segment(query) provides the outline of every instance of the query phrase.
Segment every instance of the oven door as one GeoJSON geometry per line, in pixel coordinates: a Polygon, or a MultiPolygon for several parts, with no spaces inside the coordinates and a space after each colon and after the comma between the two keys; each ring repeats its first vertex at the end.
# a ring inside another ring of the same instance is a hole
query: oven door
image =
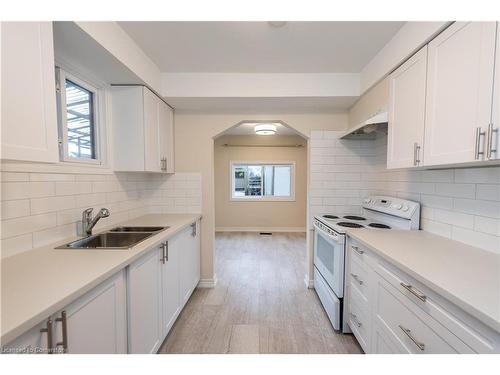
{"type": "Polygon", "coordinates": [[[345,246],[345,235],[333,234],[328,233],[321,229],[314,223],[315,228],[314,245],[314,264],[323,277],[334,292],[338,298],[343,298],[344,288],[344,272],[345,246]]]}

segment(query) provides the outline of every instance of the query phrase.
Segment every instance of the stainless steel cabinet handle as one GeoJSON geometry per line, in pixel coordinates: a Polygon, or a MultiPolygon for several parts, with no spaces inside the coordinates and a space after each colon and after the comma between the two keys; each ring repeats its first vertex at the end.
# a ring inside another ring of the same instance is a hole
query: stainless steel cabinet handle
{"type": "Polygon", "coordinates": [[[40,329],[40,332],[45,333],[47,333],[47,346],[48,354],[53,354],[53,340],[52,336],[53,332],[52,325],[53,327],[53,322],[51,318],[47,319],[46,328],[44,328],[40,329]]]}
{"type": "Polygon", "coordinates": [[[63,350],[63,353],[66,353],[68,348],[68,344],[67,325],[67,315],[66,311],[62,311],[61,313],[61,317],[60,318],[56,318],[56,322],[61,322],[62,326],[62,341],[56,343],[56,346],[62,346],[63,350]]]}
{"type": "Polygon", "coordinates": [[[415,142],[414,145],[414,166],[418,166],[420,162],[420,148],[421,148],[417,142],[415,142]]]}
{"type": "Polygon", "coordinates": [[[161,264],[165,264],[166,260],[165,247],[165,243],[163,243],[161,244],[162,252],[162,256],[160,260],[163,263],[161,264]]]}
{"type": "Polygon", "coordinates": [[[426,302],[426,295],[425,295],[413,287],[412,285],[401,282],[400,285],[414,295],[421,300],[421,301],[426,302]]]}
{"type": "Polygon", "coordinates": [[[169,259],[169,252],[168,241],[164,243],[165,259],[167,263],[169,259]]]}
{"type": "Polygon", "coordinates": [[[351,248],[359,254],[361,255],[365,253],[364,252],[363,250],[360,250],[358,246],[351,245],[351,248]]]}
{"type": "Polygon", "coordinates": [[[412,335],[411,330],[406,328],[401,325],[399,325],[399,327],[416,346],[422,351],[426,350],[425,349],[425,344],[420,342],[412,335]]]}
{"type": "Polygon", "coordinates": [[[480,151],[480,147],[481,137],[485,135],[485,134],[486,133],[481,131],[481,127],[477,127],[476,129],[475,138],[475,147],[474,156],[475,160],[479,160],[480,156],[484,154],[484,152],[480,151]]]}
{"type": "Polygon", "coordinates": [[[491,122],[488,126],[487,139],[487,146],[486,150],[487,152],[486,156],[488,160],[492,158],[492,153],[497,153],[496,145],[494,149],[493,141],[494,139],[494,134],[495,132],[495,137],[498,133],[498,128],[493,128],[493,124],[491,122]]]}
{"type": "Polygon", "coordinates": [[[351,277],[359,283],[359,285],[363,285],[363,281],[359,279],[359,276],[355,274],[351,273],[351,275],[350,273],[351,277]]]}
{"type": "Polygon", "coordinates": [[[350,313],[352,319],[355,324],[359,327],[363,326],[362,325],[362,323],[358,320],[357,315],[356,315],[352,313],[350,313]]]}
{"type": "Polygon", "coordinates": [[[191,236],[195,237],[197,234],[197,224],[195,223],[193,223],[191,224],[192,230],[191,236]]]}

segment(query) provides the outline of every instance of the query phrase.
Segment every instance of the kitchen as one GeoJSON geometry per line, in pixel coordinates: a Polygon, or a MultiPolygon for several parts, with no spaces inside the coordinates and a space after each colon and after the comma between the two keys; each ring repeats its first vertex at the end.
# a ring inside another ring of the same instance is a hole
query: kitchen
{"type": "Polygon", "coordinates": [[[357,22],[241,21],[236,22],[168,21],[1,21],[1,102],[1,261],[1,347],[3,353],[84,354],[216,354],[500,354],[500,23],[493,21],[357,22]]]}

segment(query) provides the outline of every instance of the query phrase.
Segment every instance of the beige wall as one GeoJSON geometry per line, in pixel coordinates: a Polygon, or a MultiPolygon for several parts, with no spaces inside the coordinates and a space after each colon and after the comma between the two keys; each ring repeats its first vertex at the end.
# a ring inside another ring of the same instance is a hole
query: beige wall
{"type": "Polygon", "coordinates": [[[283,114],[277,113],[256,115],[247,113],[237,114],[192,113],[176,111],[175,121],[176,171],[181,172],[200,172],[202,176],[202,231],[201,276],[204,281],[210,281],[214,276],[215,201],[214,196],[214,137],[243,120],[282,120],[296,130],[308,137],[312,130],[341,130],[347,128],[347,113],[321,114],[317,113],[311,114],[283,114]]]}
{"type": "Polygon", "coordinates": [[[307,141],[304,137],[290,135],[286,136],[227,136],[216,138],[214,151],[215,167],[215,214],[216,226],[217,230],[230,229],[247,229],[254,228],[272,230],[286,229],[291,230],[305,230],[306,223],[307,185],[307,141]],[[295,161],[295,201],[235,201],[230,199],[231,184],[230,175],[230,161],[295,161]],[[224,147],[227,143],[234,145],[301,145],[304,147],[224,147]]]}
{"type": "Polygon", "coordinates": [[[376,112],[382,108],[388,108],[389,86],[389,81],[387,77],[375,86],[358,99],[358,101],[349,109],[349,127],[352,127],[364,121],[370,117],[376,112]]]}

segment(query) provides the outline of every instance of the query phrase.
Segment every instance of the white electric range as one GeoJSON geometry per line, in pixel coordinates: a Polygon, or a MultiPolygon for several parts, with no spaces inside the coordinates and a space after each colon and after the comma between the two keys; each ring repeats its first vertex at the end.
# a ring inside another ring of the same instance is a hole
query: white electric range
{"type": "Polygon", "coordinates": [[[315,233],[314,238],[314,287],[333,326],[336,330],[349,331],[346,321],[343,317],[343,303],[345,279],[344,274],[346,233],[346,229],[353,228],[372,230],[389,230],[393,229],[412,230],[418,230],[420,222],[420,203],[393,197],[381,196],[372,196],[364,199],[362,205],[362,213],[358,215],[336,215],[332,213],[327,213],[315,216],[313,221],[315,233]]]}

